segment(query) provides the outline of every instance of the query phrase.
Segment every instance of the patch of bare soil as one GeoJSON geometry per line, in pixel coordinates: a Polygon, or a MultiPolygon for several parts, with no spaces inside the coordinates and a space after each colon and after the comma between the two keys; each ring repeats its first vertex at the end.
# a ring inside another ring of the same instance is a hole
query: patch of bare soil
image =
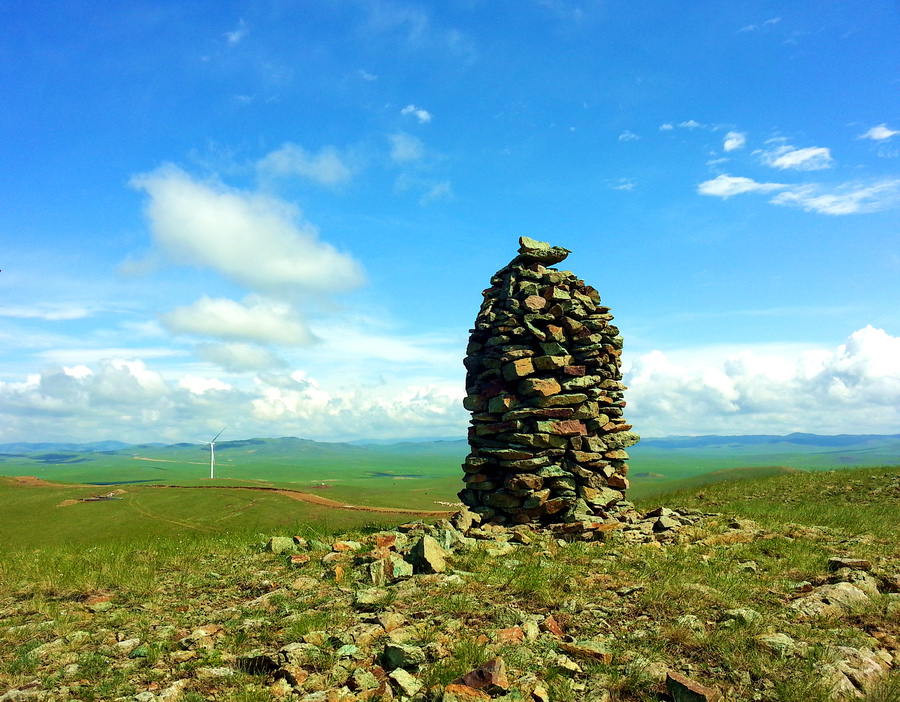
{"type": "MultiPolygon", "coordinates": [[[[77,499],[67,499],[57,505],[57,507],[63,507],[88,502],[103,501],[103,499],[97,499],[98,496],[90,496],[92,497],[77,499]]],[[[120,488],[106,494],[102,497],[109,498],[124,494],[128,491],[120,488]]]]}
{"type": "Polygon", "coordinates": [[[44,479],[39,479],[33,476],[14,476],[13,480],[20,485],[32,487],[63,487],[61,485],[43,480],[44,479]]]}
{"type": "Polygon", "coordinates": [[[451,516],[456,512],[442,511],[429,511],[411,510],[395,508],[384,508],[350,505],[306,493],[289,490],[275,490],[278,494],[282,494],[290,498],[310,503],[339,508],[367,512],[387,514],[405,514],[427,516],[451,516]]]}
{"type": "Polygon", "coordinates": [[[448,517],[453,515],[456,511],[442,511],[412,510],[396,508],[384,508],[364,506],[355,506],[315,495],[288,489],[264,487],[224,486],[205,486],[153,486],[157,487],[180,487],[186,489],[207,489],[211,488],[233,490],[264,490],[274,492],[296,500],[327,507],[382,514],[398,514],[431,517],[448,517]]]}

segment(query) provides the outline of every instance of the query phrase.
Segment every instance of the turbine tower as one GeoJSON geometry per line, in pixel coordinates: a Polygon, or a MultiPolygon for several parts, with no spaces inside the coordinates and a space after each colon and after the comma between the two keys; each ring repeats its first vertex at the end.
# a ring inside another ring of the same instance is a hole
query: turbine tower
{"type": "Polygon", "coordinates": [[[198,443],[208,444],[210,447],[210,479],[214,479],[214,467],[215,463],[214,454],[214,446],[216,441],[220,435],[224,432],[224,427],[214,438],[212,441],[201,441],[198,443]]]}

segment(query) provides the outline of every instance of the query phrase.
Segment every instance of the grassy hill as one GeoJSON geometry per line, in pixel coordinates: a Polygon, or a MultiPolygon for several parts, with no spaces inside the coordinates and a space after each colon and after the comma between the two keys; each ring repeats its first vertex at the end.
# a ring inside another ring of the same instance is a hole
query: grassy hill
{"type": "Polygon", "coordinates": [[[525,532],[526,538],[509,544],[496,535],[450,553],[445,573],[407,577],[373,588],[368,562],[378,554],[376,534],[411,539],[423,526],[390,531],[401,519],[348,512],[354,523],[327,522],[333,514],[270,492],[126,487],[135,499],[55,507],[84,488],[44,487],[3,480],[4,530],[40,510],[53,510],[53,520],[4,544],[0,568],[0,695],[14,688],[56,700],[155,700],[269,702],[276,700],[374,699],[371,684],[388,685],[401,697],[402,685],[422,685],[410,700],[451,700],[451,681],[498,655],[505,664],[511,686],[474,699],[522,700],[671,700],[663,678],[671,670],[718,689],[728,700],[820,702],[834,698],[834,680],[842,679],[869,702],[900,700],[900,676],[895,672],[868,679],[861,670],[887,670],[900,647],[900,467],[811,472],[799,471],[711,484],[638,502],[643,511],[663,505],[685,516],[679,530],[625,541],[616,531],[603,541],[583,542],[571,536],[525,532]],[[867,593],[863,599],[818,615],[803,614],[797,603],[836,583],[867,593]],[[255,546],[267,536],[299,536],[307,541],[296,562],[255,546]],[[385,683],[391,645],[415,659],[385,683]],[[866,559],[870,570],[837,570],[828,564],[831,557],[866,559]],[[544,624],[551,616],[562,630],[562,638],[544,624]]]}
{"type": "MultiPolygon", "coordinates": [[[[386,507],[402,505],[421,510],[436,502],[454,502],[461,485],[460,465],[469,450],[465,440],[369,444],[327,443],[289,437],[219,442],[216,446],[216,485],[258,485],[325,490],[330,498],[350,503],[386,507]]],[[[772,436],[646,438],[629,450],[633,498],[739,476],[762,475],[789,469],[818,470],[854,466],[882,465],[900,462],[900,436],[821,436],[795,433],[786,437],[772,436]]],[[[0,475],[17,476],[30,475],[50,481],[80,484],[122,484],[209,485],[209,448],[198,444],[114,446],[114,442],[103,442],[92,447],[48,444],[38,446],[21,444],[0,446],[0,475]]]]}

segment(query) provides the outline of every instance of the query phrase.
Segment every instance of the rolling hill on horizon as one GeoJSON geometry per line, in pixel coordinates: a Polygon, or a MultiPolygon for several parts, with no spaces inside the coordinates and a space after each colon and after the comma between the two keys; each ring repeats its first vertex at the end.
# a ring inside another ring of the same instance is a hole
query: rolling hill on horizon
{"type": "MultiPolygon", "coordinates": [[[[836,448],[857,447],[867,444],[887,445],[900,444],[900,435],[854,434],[826,435],[796,432],[786,435],[715,435],[644,437],[632,451],[638,451],[641,446],[656,449],[714,449],[746,447],[764,447],[779,444],[817,448],[836,448]]],[[[379,451],[389,449],[419,452],[426,446],[436,450],[467,444],[466,439],[452,437],[413,439],[407,438],[360,440],[345,442],[323,442],[291,436],[274,438],[253,438],[216,442],[217,450],[224,451],[253,447],[258,451],[270,451],[274,446],[310,451],[330,451],[340,447],[344,450],[368,450],[379,451]]],[[[155,450],[205,450],[202,444],[187,442],[168,444],[157,442],[131,444],[115,440],[83,443],[63,442],[19,442],[0,444],[0,454],[26,454],[41,451],[105,452],[121,452],[130,449],[155,450]]]]}

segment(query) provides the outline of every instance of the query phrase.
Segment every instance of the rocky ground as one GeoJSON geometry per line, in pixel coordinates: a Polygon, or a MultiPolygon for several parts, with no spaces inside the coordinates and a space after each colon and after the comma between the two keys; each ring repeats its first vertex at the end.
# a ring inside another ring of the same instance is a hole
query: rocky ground
{"type": "MultiPolygon", "coordinates": [[[[338,538],[272,537],[239,551],[210,552],[162,575],[143,591],[19,592],[0,601],[0,701],[35,700],[181,700],[189,702],[204,700],[443,700],[449,702],[484,700],[742,700],[895,699],[900,625],[900,565],[892,557],[860,558],[877,539],[849,539],[827,529],[788,524],[779,530],[764,530],[752,522],[693,510],[658,509],[618,524],[580,522],[543,530],[478,524],[478,516],[466,511],[432,525],[420,522],[338,538]]],[[[151,557],[135,551],[134,562],[151,557]]]]}

